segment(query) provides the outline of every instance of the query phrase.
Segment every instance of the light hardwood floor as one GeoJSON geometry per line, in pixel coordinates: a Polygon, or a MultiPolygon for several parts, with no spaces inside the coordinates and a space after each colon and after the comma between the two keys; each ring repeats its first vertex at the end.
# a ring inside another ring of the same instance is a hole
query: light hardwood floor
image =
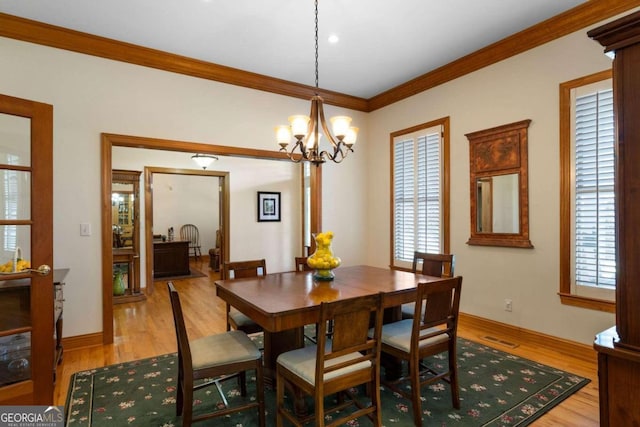
{"type": "MultiPolygon", "coordinates": [[[[65,405],[70,377],[74,372],[176,351],[175,335],[166,282],[156,282],[156,291],[145,301],[114,306],[114,343],[110,345],[65,350],[63,363],[58,367],[54,398],[55,405],[65,405]]],[[[589,378],[591,382],[534,423],[533,426],[587,426],[599,426],[597,368],[595,351],[573,355],[565,348],[545,345],[534,339],[528,339],[529,335],[493,328],[488,328],[472,319],[464,319],[459,326],[459,335],[516,355],[556,367],[589,378]],[[487,335],[519,345],[515,349],[489,342],[485,339],[487,335]]],[[[219,275],[209,269],[207,257],[203,257],[200,261],[192,261],[192,266],[209,276],[173,281],[181,296],[187,328],[191,339],[225,331],[225,304],[215,296],[214,281],[219,275]]]]}

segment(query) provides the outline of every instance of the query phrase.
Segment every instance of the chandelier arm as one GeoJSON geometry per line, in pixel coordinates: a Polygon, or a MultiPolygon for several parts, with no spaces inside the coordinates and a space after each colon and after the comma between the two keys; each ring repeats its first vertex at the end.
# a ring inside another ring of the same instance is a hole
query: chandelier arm
{"type": "Polygon", "coordinates": [[[318,107],[315,95],[314,97],[311,98],[311,104],[309,117],[310,119],[307,126],[307,130],[306,135],[303,139],[303,143],[300,150],[305,152],[304,159],[309,159],[317,154],[319,145],[318,136],[316,131],[317,127],[318,111],[318,107]],[[314,143],[312,147],[308,147],[308,143],[313,134],[314,138],[314,143]]]}
{"type": "MultiPolygon", "coordinates": [[[[304,160],[308,160],[307,159],[306,153],[302,152],[302,155],[299,156],[295,155],[295,151],[298,146],[302,146],[302,144],[300,140],[298,140],[293,146],[289,152],[285,147],[283,147],[278,151],[284,152],[290,160],[294,162],[295,163],[299,163],[304,160]]],[[[302,147],[300,150],[302,151],[302,147]]]]}
{"type": "Polygon", "coordinates": [[[334,149],[338,146],[338,143],[334,137],[329,130],[325,118],[323,108],[323,100],[320,96],[316,96],[318,105],[319,120],[325,135],[334,149]]]}
{"type": "Polygon", "coordinates": [[[342,142],[340,140],[337,145],[334,148],[333,154],[328,153],[325,151],[327,157],[332,161],[336,163],[339,163],[347,157],[348,151],[346,152],[342,149],[347,146],[342,142]]]}

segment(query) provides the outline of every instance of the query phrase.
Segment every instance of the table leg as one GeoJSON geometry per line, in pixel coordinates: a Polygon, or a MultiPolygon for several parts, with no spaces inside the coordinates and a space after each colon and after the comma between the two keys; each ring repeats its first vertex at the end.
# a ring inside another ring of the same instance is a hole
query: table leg
{"type": "Polygon", "coordinates": [[[303,327],[279,332],[264,332],[264,368],[265,382],[268,384],[275,384],[276,376],[276,362],[279,355],[285,352],[303,347],[304,343],[303,327]]]}
{"type": "MultiPolygon", "coordinates": [[[[401,359],[391,356],[388,354],[383,353],[381,356],[381,364],[385,369],[385,379],[388,381],[393,381],[401,377],[402,373],[402,363],[401,359]]],[[[389,307],[384,309],[383,323],[391,323],[397,321],[402,320],[402,315],[401,306],[397,306],[395,307],[389,307]]]]}
{"type": "MultiPolygon", "coordinates": [[[[264,363],[264,383],[275,388],[277,356],[285,352],[304,347],[304,332],[303,328],[297,328],[295,329],[287,330],[280,332],[264,332],[264,353],[263,357],[264,363]]],[[[299,417],[303,417],[309,413],[304,401],[304,396],[299,389],[291,390],[294,397],[294,412],[299,417]]]]}

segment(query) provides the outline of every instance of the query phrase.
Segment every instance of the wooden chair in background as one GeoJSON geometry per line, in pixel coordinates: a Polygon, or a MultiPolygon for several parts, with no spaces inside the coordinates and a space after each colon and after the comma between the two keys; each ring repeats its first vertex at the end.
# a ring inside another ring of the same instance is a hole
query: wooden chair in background
{"type": "Polygon", "coordinates": [[[380,294],[371,296],[322,303],[320,309],[320,318],[317,345],[312,345],[280,354],[277,359],[276,404],[276,425],[281,426],[284,417],[298,427],[316,419],[315,425],[324,425],[325,414],[334,414],[330,425],[340,425],[354,418],[368,416],[376,427],[381,425],[380,391],[380,332],[382,327],[383,313],[380,294]],[[284,405],[285,383],[293,388],[313,397],[315,412],[304,418],[299,418],[284,405]],[[350,389],[366,384],[369,400],[365,403],[356,399],[350,389]],[[325,408],[324,399],[326,395],[341,393],[337,406],[325,408]],[[326,339],[326,326],[331,319],[334,324],[333,340],[326,339]],[[346,416],[340,410],[355,404],[358,410],[346,416]],[[369,337],[371,312],[375,312],[375,324],[372,335],[369,337]]]}
{"type": "Polygon", "coordinates": [[[212,248],[208,251],[210,259],[209,260],[209,265],[211,269],[215,271],[219,271],[223,259],[222,256],[222,232],[218,229],[216,232],[216,244],[215,248],[212,248]]]}
{"type": "Polygon", "coordinates": [[[416,317],[386,324],[382,327],[382,352],[399,359],[408,361],[409,373],[393,381],[382,381],[386,386],[411,401],[415,426],[422,426],[421,386],[443,379],[450,384],[453,407],[459,409],[460,405],[456,349],[458,320],[462,277],[458,276],[438,282],[420,283],[417,290],[417,297],[414,304],[416,313],[425,313],[422,317],[416,317]],[[420,363],[423,359],[446,351],[448,355],[447,371],[438,371],[420,363]],[[410,385],[410,393],[404,386],[408,381],[410,385]]]}
{"type": "MultiPolygon", "coordinates": [[[[266,263],[264,258],[259,260],[255,260],[228,262],[223,263],[222,279],[237,279],[251,277],[256,277],[267,274],[266,263]]],[[[231,306],[227,302],[226,307],[227,331],[232,330],[239,330],[249,334],[263,332],[263,328],[247,316],[231,306]]]]}
{"type": "Polygon", "coordinates": [[[176,414],[182,417],[182,426],[189,427],[194,422],[216,417],[224,416],[253,408],[257,409],[260,427],[265,427],[265,407],[262,360],[261,352],[247,335],[240,331],[233,331],[207,336],[193,341],[189,341],[179,296],[172,282],[168,282],[168,288],[173,313],[178,349],[178,373],[176,407],[176,414]],[[221,376],[226,380],[231,378],[240,377],[241,396],[247,397],[246,374],[248,370],[256,370],[256,401],[247,399],[247,403],[230,407],[220,386],[221,376]],[[193,417],[193,391],[212,385],[216,386],[224,403],[225,407],[214,412],[193,417]],[[194,383],[198,380],[208,380],[197,385],[194,383]]]}
{"type": "MultiPolygon", "coordinates": [[[[453,277],[454,273],[454,267],[455,259],[453,254],[437,254],[415,251],[412,266],[412,272],[438,277],[453,277]]],[[[414,314],[414,303],[402,305],[402,319],[408,319],[413,318],[414,314]]]]}
{"type": "Polygon", "coordinates": [[[189,241],[189,250],[190,254],[193,250],[193,255],[197,260],[201,255],[201,249],[199,231],[196,225],[190,224],[186,224],[181,227],[179,232],[180,234],[180,239],[189,241]]]}
{"type": "Polygon", "coordinates": [[[307,265],[307,257],[295,257],[295,261],[296,271],[312,271],[313,269],[307,265]]]}

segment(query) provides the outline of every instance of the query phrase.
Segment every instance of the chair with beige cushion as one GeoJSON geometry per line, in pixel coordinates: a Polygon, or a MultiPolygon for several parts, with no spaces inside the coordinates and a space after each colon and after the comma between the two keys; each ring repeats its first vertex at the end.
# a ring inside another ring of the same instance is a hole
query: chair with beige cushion
{"type": "Polygon", "coordinates": [[[442,379],[450,384],[453,407],[459,409],[460,405],[456,349],[457,331],[462,277],[458,276],[437,282],[419,283],[415,304],[415,313],[424,312],[423,316],[385,324],[382,329],[382,352],[398,359],[408,361],[408,373],[393,381],[383,381],[388,388],[411,400],[415,426],[422,426],[422,408],[421,387],[425,385],[442,379]],[[447,351],[447,369],[438,371],[433,367],[426,366],[420,362],[426,357],[439,354],[447,351]],[[408,392],[406,386],[407,382],[411,385],[408,392]]]}
{"type": "Polygon", "coordinates": [[[265,427],[265,407],[262,360],[261,352],[247,335],[240,331],[233,331],[212,335],[189,341],[179,296],[172,282],[167,282],[173,314],[178,348],[178,371],[176,405],[176,415],[182,417],[182,426],[187,427],[194,422],[216,417],[223,417],[233,413],[256,408],[260,427],[265,427]],[[246,374],[250,370],[256,370],[256,399],[246,399],[245,403],[230,407],[220,387],[221,375],[226,380],[239,376],[242,396],[247,397],[246,374]],[[212,385],[216,386],[224,404],[224,409],[220,409],[212,403],[215,412],[193,416],[193,391],[212,385]],[[196,384],[199,379],[204,382],[196,384]]]}
{"type": "MultiPolygon", "coordinates": [[[[226,280],[229,279],[238,279],[261,276],[267,274],[265,258],[259,260],[255,260],[228,262],[223,263],[223,269],[222,278],[226,280]]],[[[262,327],[247,316],[227,303],[226,306],[226,324],[227,331],[232,330],[240,330],[248,334],[258,333],[263,331],[262,327]]]]}
{"type": "MultiPolygon", "coordinates": [[[[454,273],[454,267],[455,259],[453,254],[438,254],[415,251],[412,266],[412,272],[437,277],[453,277],[454,273]]],[[[414,303],[402,305],[402,319],[408,319],[413,318],[414,314],[414,303]]]]}
{"type": "Polygon", "coordinates": [[[351,419],[366,416],[370,418],[375,426],[381,426],[380,389],[380,332],[382,324],[383,314],[380,294],[362,297],[321,303],[317,345],[312,345],[280,354],[277,359],[276,404],[276,426],[282,426],[283,417],[298,427],[315,420],[315,426],[324,426],[329,413],[332,417],[330,425],[341,425],[351,419]],[[285,384],[294,390],[313,397],[315,412],[304,418],[300,418],[284,404],[285,384]],[[337,393],[340,395],[336,405],[330,408],[325,408],[325,396],[337,393]],[[352,389],[365,384],[368,398],[361,396],[356,400],[352,389]],[[333,320],[334,326],[333,338],[329,340],[326,335],[326,326],[329,320],[333,320]],[[368,337],[371,313],[374,312],[375,324],[372,336],[368,337]],[[356,406],[356,411],[347,415],[341,410],[352,405],[356,406]]]}

